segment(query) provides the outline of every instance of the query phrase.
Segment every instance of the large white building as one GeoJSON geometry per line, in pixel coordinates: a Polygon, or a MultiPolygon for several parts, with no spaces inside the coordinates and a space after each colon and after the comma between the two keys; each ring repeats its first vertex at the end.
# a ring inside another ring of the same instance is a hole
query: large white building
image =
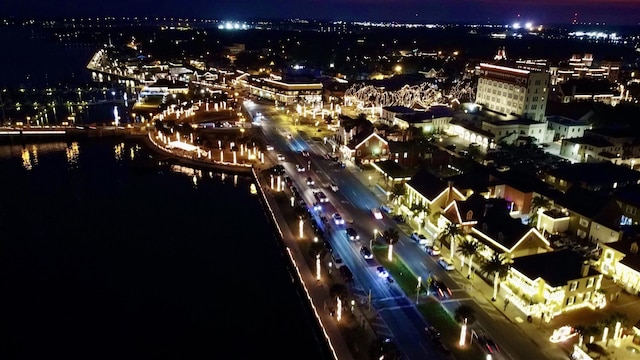
{"type": "Polygon", "coordinates": [[[479,76],[476,102],[487,109],[507,115],[514,115],[541,122],[545,121],[545,112],[548,94],[549,78],[549,73],[543,70],[539,71],[527,70],[496,65],[481,62],[479,69],[479,76]]]}

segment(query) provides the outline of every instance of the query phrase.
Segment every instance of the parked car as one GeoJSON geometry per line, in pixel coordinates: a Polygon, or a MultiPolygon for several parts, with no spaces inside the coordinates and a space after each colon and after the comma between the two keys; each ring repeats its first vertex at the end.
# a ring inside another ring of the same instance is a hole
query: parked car
{"type": "Polygon", "coordinates": [[[351,271],[347,265],[346,265],[339,267],[339,270],[343,278],[346,282],[350,282],[353,281],[353,275],[351,271]]]}
{"type": "Polygon", "coordinates": [[[303,166],[299,164],[296,164],[296,170],[299,172],[305,172],[306,170],[307,169],[303,166]]]}
{"type": "Polygon", "coordinates": [[[388,204],[384,204],[380,206],[380,208],[381,210],[387,213],[392,213],[394,209],[392,205],[388,204]]]}
{"type": "Polygon", "coordinates": [[[344,219],[342,217],[339,213],[335,212],[337,213],[333,213],[332,216],[333,219],[335,224],[338,225],[344,225],[345,223],[344,219]]]}
{"type": "Polygon", "coordinates": [[[374,217],[375,218],[379,220],[383,218],[383,216],[379,208],[372,208],[371,211],[374,217]]]}
{"type": "Polygon", "coordinates": [[[398,215],[394,215],[393,218],[396,222],[400,223],[404,223],[405,221],[405,219],[403,215],[397,214],[398,215]]]}
{"type": "Polygon", "coordinates": [[[373,259],[373,255],[369,248],[365,246],[362,246],[360,250],[360,252],[364,259],[368,260],[373,259]]]}
{"type": "Polygon", "coordinates": [[[443,257],[440,257],[438,260],[438,264],[444,269],[448,271],[451,271],[455,269],[454,265],[443,257]]]}
{"type": "Polygon", "coordinates": [[[266,146],[266,150],[269,151],[273,151],[274,149],[273,145],[267,144],[266,146]]]}
{"type": "Polygon", "coordinates": [[[345,229],[347,236],[350,240],[354,241],[359,240],[359,236],[356,230],[350,227],[345,229]]]}
{"type": "Polygon", "coordinates": [[[330,187],[332,191],[337,192],[339,189],[337,185],[333,183],[331,183],[330,187]]]}
{"type": "Polygon", "coordinates": [[[279,161],[283,161],[285,160],[285,156],[282,154],[277,154],[277,158],[279,161]]]}
{"type": "Polygon", "coordinates": [[[435,246],[427,246],[425,249],[426,253],[432,256],[438,256],[442,253],[441,252],[438,246],[434,245],[435,246]]]}
{"type": "Polygon", "coordinates": [[[411,237],[414,241],[420,245],[425,245],[429,246],[433,244],[433,242],[434,241],[430,240],[423,235],[416,232],[411,233],[411,237]]]}
{"type": "Polygon", "coordinates": [[[326,250],[330,252],[333,252],[333,248],[331,244],[328,240],[325,240],[323,244],[326,250]]]}
{"type": "Polygon", "coordinates": [[[333,266],[335,266],[335,268],[339,268],[343,266],[344,264],[344,262],[342,258],[336,253],[332,253],[332,256],[333,266]]]}

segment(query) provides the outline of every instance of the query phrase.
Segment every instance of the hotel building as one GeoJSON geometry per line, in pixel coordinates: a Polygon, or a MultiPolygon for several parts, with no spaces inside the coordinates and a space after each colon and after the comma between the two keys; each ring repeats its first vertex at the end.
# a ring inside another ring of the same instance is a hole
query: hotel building
{"type": "Polygon", "coordinates": [[[540,122],[544,122],[549,82],[549,73],[545,71],[526,70],[484,63],[480,63],[477,95],[477,103],[482,105],[489,110],[507,115],[514,115],[540,122]]]}

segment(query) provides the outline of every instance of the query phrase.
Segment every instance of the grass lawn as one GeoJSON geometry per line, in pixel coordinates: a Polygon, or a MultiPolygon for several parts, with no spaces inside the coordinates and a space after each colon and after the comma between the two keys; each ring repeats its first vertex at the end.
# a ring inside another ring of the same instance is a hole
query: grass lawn
{"type": "MultiPolygon", "coordinates": [[[[461,360],[482,360],[486,359],[486,355],[477,346],[468,344],[463,348],[459,347],[458,343],[460,335],[460,326],[453,317],[435,298],[430,296],[425,300],[423,299],[417,307],[424,319],[438,330],[441,334],[442,343],[449,349],[456,359],[461,360]]],[[[415,298],[417,287],[417,278],[404,263],[404,262],[395,255],[390,263],[387,259],[388,249],[388,245],[376,245],[373,250],[374,255],[379,262],[384,266],[395,281],[402,289],[408,297],[415,298]]],[[[423,290],[424,292],[425,279],[423,279],[423,290]]]]}

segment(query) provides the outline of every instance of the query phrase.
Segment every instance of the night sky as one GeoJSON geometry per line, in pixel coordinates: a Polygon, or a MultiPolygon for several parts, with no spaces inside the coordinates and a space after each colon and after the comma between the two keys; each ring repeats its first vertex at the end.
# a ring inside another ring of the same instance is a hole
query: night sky
{"type": "Polygon", "coordinates": [[[471,22],[476,23],[510,24],[518,19],[522,22],[530,21],[535,24],[567,24],[572,22],[576,13],[579,23],[605,23],[615,25],[640,25],[640,0],[189,0],[185,1],[167,0],[109,0],[102,2],[71,0],[21,0],[3,2],[1,16],[30,16],[40,18],[64,16],[157,16],[192,17],[225,20],[240,20],[291,18],[352,21],[357,20],[437,23],[471,22]]]}

